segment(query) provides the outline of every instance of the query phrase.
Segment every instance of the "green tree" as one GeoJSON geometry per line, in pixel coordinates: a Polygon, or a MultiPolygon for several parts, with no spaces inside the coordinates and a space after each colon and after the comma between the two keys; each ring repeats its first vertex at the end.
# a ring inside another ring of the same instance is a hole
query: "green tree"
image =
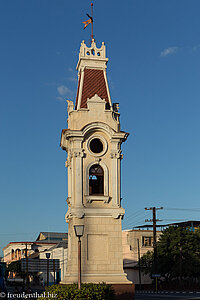
{"type": "MultiPolygon", "coordinates": [[[[170,226],[170,227],[164,230],[157,244],[157,273],[161,274],[161,276],[165,278],[166,281],[171,281],[175,279],[182,280],[190,278],[197,280],[200,275],[200,231],[193,232],[186,228],[174,226],[170,226]]],[[[151,275],[153,271],[152,264],[153,266],[153,252],[148,252],[142,256],[141,261],[141,266],[143,271],[151,275]]]]}
{"type": "Polygon", "coordinates": [[[17,260],[19,261],[14,261],[10,263],[7,267],[7,273],[9,272],[13,272],[17,275],[23,278],[25,277],[25,272],[22,272],[21,269],[21,260],[17,260]]]}
{"type": "Polygon", "coordinates": [[[21,271],[21,262],[19,259],[18,261],[14,261],[10,263],[7,267],[7,271],[9,272],[13,272],[17,274],[19,274],[21,271]]]}

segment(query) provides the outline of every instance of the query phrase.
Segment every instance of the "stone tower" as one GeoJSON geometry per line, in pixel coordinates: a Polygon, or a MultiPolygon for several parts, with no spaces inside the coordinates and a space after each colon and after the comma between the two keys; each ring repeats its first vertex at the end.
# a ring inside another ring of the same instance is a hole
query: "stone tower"
{"type": "Polygon", "coordinates": [[[92,40],[91,47],[87,47],[83,40],[80,47],[79,60],[77,65],[78,75],[78,87],[75,108],[72,101],[68,101],[68,128],[62,130],[61,143],[62,149],[67,151],[68,154],[66,164],[68,171],[68,199],[67,197],[68,209],[65,220],[68,222],[68,233],[69,237],[68,248],[68,252],[67,275],[65,276],[64,283],[70,283],[77,282],[78,278],[77,272],[78,268],[77,261],[77,238],[74,232],[74,225],[84,225],[84,234],[82,238],[82,282],[103,282],[114,284],[126,284],[130,283],[127,279],[123,269],[122,246],[122,237],[121,220],[124,214],[124,210],[121,206],[120,185],[120,166],[122,157],[121,148],[122,142],[126,141],[128,133],[120,130],[120,123],[117,103],[112,104],[109,91],[106,72],[108,58],[106,58],[105,46],[103,42],[101,48],[97,48],[95,41],[92,40]]]}

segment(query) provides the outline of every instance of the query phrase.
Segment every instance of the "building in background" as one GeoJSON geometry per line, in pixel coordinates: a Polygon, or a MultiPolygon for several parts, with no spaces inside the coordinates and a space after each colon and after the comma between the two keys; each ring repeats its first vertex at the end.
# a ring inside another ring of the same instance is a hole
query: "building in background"
{"type": "MultiPolygon", "coordinates": [[[[40,233],[35,241],[31,242],[23,241],[25,242],[11,242],[3,248],[4,255],[3,260],[6,264],[10,264],[12,262],[20,260],[26,257],[26,252],[29,259],[37,259],[46,258],[46,252],[50,253],[51,259],[60,259],[60,269],[59,274],[56,274],[56,280],[61,281],[64,275],[64,271],[66,268],[66,262],[68,242],[68,233],[48,232],[40,232],[40,233]]],[[[46,283],[46,274],[40,274],[41,279],[44,284],[46,283]]],[[[10,272],[9,277],[11,278],[15,277],[15,273],[10,272]]],[[[51,275],[50,279],[54,278],[54,274],[51,275]]]]}
{"type": "MultiPolygon", "coordinates": [[[[123,256],[124,270],[127,275],[127,278],[132,281],[136,284],[139,284],[139,270],[136,268],[138,264],[139,259],[139,255],[140,257],[148,251],[153,251],[153,231],[151,230],[136,230],[132,229],[134,230],[124,230],[122,233],[122,238],[123,256]]],[[[143,274],[141,274],[141,283],[144,284],[150,284],[152,283],[152,279],[147,275],[143,274]]],[[[157,231],[157,241],[162,233],[162,231],[157,231]]]]}
{"type": "MultiPolygon", "coordinates": [[[[47,250],[43,252],[39,252],[39,259],[46,259],[46,253],[49,253],[50,255],[50,259],[54,259],[59,260],[60,266],[60,270],[54,274],[54,272],[50,272],[49,277],[49,285],[63,281],[66,273],[67,265],[67,264],[68,242],[65,240],[62,241],[61,241],[56,245],[53,246],[47,250]]],[[[47,273],[43,272],[44,273],[40,273],[40,276],[42,283],[43,281],[43,285],[46,285],[47,279],[47,273]]]]}
{"type": "MultiPolygon", "coordinates": [[[[46,253],[50,253],[50,259],[58,259],[60,263],[60,271],[55,275],[52,271],[49,278],[50,284],[54,283],[54,275],[56,282],[62,281],[65,277],[67,268],[68,242],[68,233],[48,232],[40,232],[36,240],[32,242],[10,242],[7,246],[3,248],[4,256],[1,261],[8,264],[26,257],[26,246],[29,259],[46,259],[46,253]]],[[[139,272],[137,268],[139,255],[140,253],[140,257],[148,251],[153,251],[153,234],[152,225],[144,225],[142,226],[136,227],[141,229],[122,230],[122,243],[123,265],[124,272],[127,274],[127,278],[137,284],[139,284],[139,272]]],[[[170,226],[179,226],[188,228],[192,231],[198,230],[200,227],[200,221],[184,221],[186,222],[181,222],[166,224],[158,227],[166,228],[170,226]]],[[[148,275],[142,274],[141,281],[142,284],[151,284],[152,280],[148,275]]],[[[47,278],[46,273],[40,273],[41,284],[46,284],[47,278]]],[[[157,239],[158,241],[163,231],[157,230],[157,239]]]]}

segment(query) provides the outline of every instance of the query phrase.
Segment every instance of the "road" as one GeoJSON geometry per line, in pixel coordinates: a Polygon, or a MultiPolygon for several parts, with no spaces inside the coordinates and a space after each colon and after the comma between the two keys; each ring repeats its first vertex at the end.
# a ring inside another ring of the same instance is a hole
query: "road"
{"type": "Polygon", "coordinates": [[[156,294],[150,294],[140,293],[136,293],[135,298],[135,300],[161,300],[159,299],[168,300],[200,300],[200,293],[174,293],[156,294]]]}

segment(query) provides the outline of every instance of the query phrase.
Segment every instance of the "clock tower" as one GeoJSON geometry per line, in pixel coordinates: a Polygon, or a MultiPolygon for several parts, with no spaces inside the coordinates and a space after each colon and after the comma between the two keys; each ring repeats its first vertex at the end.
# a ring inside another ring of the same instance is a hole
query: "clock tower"
{"type": "Polygon", "coordinates": [[[91,282],[95,283],[104,282],[112,284],[130,284],[123,270],[122,245],[122,236],[121,221],[125,212],[121,205],[120,178],[121,174],[120,170],[122,157],[121,144],[126,141],[128,134],[120,129],[120,124],[118,108],[118,103],[112,103],[109,90],[106,72],[108,58],[106,58],[106,48],[103,42],[99,49],[93,39],[90,47],[87,47],[84,41],[81,44],[77,67],[78,73],[78,86],[75,107],[72,101],[68,101],[68,128],[62,130],[61,141],[61,148],[67,152],[66,166],[68,169],[68,199],[67,197],[68,210],[66,214],[66,220],[68,224],[68,251],[67,274],[64,279],[64,283],[73,283],[78,281],[78,269],[77,238],[74,231],[74,225],[84,225],[84,233],[82,239],[82,250],[81,254],[82,264],[82,282],[91,282]]]}

